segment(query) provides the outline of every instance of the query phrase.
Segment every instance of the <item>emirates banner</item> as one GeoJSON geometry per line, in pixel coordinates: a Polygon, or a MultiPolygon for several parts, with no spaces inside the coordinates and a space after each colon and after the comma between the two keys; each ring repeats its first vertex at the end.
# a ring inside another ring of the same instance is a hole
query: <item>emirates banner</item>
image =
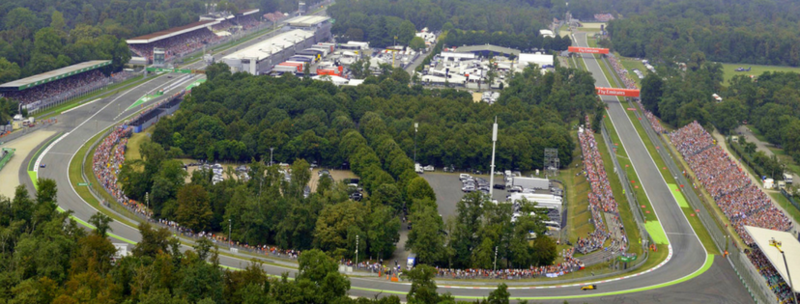
{"type": "Polygon", "coordinates": [[[581,53],[602,54],[608,54],[610,49],[606,48],[599,48],[583,47],[579,47],[569,46],[568,49],[569,52],[577,53],[581,53]]]}
{"type": "Polygon", "coordinates": [[[634,97],[640,97],[640,90],[636,89],[628,89],[614,88],[610,88],[596,87],[597,93],[599,95],[615,96],[634,97]]]}

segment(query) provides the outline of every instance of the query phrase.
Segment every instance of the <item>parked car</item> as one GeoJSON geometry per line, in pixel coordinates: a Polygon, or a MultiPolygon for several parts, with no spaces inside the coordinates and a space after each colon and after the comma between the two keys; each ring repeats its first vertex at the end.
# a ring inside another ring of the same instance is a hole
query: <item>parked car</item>
{"type": "Polygon", "coordinates": [[[320,176],[320,177],[324,175],[330,175],[330,172],[327,170],[321,170],[318,172],[318,176],[320,176]]]}
{"type": "Polygon", "coordinates": [[[350,199],[355,201],[359,201],[363,199],[363,194],[359,192],[354,192],[350,195],[350,199]]]}
{"type": "Polygon", "coordinates": [[[462,191],[465,192],[471,192],[475,191],[475,187],[472,185],[466,185],[462,187],[462,191]]]}
{"type": "Polygon", "coordinates": [[[521,192],[523,191],[523,187],[519,185],[514,185],[507,190],[510,192],[521,192]]]}
{"type": "Polygon", "coordinates": [[[423,169],[425,171],[431,172],[435,170],[434,166],[430,165],[426,165],[428,166],[424,166],[423,169]]]}
{"type": "Polygon", "coordinates": [[[463,173],[459,175],[459,179],[462,181],[473,178],[468,174],[465,174],[463,173]]]}
{"type": "Polygon", "coordinates": [[[450,167],[445,166],[443,169],[444,172],[454,172],[454,166],[452,165],[448,166],[450,167]]]}
{"type": "Polygon", "coordinates": [[[493,187],[494,189],[498,189],[503,190],[507,187],[503,184],[494,184],[493,187]]]}

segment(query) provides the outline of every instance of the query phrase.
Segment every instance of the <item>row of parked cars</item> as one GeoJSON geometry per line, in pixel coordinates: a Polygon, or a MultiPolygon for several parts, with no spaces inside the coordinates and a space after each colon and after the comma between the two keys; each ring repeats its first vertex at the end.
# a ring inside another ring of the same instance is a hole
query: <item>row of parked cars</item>
{"type": "Polygon", "coordinates": [[[490,191],[490,183],[486,179],[478,177],[473,177],[468,174],[460,174],[459,177],[462,183],[462,192],[468,192],[481,191],[488,194],[490,191]]]}

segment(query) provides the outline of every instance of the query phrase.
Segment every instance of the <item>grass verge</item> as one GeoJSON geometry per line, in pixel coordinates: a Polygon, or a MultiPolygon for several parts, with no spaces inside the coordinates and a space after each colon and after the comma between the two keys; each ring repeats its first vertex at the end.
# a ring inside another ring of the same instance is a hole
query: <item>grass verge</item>
{"type": "Polygon", "coordinates": [[[593,230],[593,226],[589,222],[591,215],[588,209],[588,195],[590,188],[589,184],[583,175],[575,176],[582,168],[574,168],[574,166],[570,166],[571,169],[563,170],[562,176],[565,176],[564,181],[568,189],[567,193],[568,211],[567,225],[568,229],[567,238],[571,243],[576,243],[578,237],[584,237],[593,230]]]}
{"type": "MultiPolygon", "coordinates": [[[[83,146],[77,152],[69,165],[69,170],[68,172],[70,183],[87,182],[92,184],[89,186],[74,187],[76,191],[81,198],[94,208],[104,213],[116,221],[125,224],[129,226],[136,227],[139,223],[132,222],[129,218],[123,217],[114,212],[108,212],[101,206],[99,201],[92,195],[88,187],[93,187],[102,197],[108,201],[114,201],[113,197],[105,191],[97,180],[92,171],[91,160],[94,150],[89,151],[90,146],[106,133],[102,132],[93,137],[83,146]],[[84,180],[81,174],[81,170],[85,170],[84,171],[89,180],[84,180]],[[88,152],[87,161],[82,167],[81,162],[88,152]]],[[[134,214],[127,214],[123,214],[134,217],[134,214]]]]}
{"type": "Polygon", "coordinates": [[[632,184],[633,191],[641,208],[641,210],[644,216],[645,222],[658,221],[658,219],[647,196],[642,187],[637,184],[639,179],[637,174],[634,169],[632,164],[626,153],[625,149],[621,146],[621,142],[610,120],[606,118],[603,122],[609,132],[610,137],[616,150],[616,156],[619,163],[626,175],[632,181],[624,181],[632,184]]]}
{"type": "MultiPolygon", "coordinates": [[[[640,244],[641,240],[641,236],[627,198],[623,193],[621,182],[616,174],[614,174],[614,166],[604,140],[597,140],[598,148],[603,159],[604,165],[615,200],[616,199],[621,220],[625,230],[626,235],[629,241],[629,248],[630,252],[635,253],[640,256],[643,253],[640,244]]],[[[601,137],[602,135],[595,133],[596,137],[601,137]]]]}
{"type": "Polygon", "coordinates": [[[768,194],[773,197],[773,198],[794,220],[800,222],[800,211],[793,205],[789,201],[784,195],[779,192],[769,191],[768,194]]]}

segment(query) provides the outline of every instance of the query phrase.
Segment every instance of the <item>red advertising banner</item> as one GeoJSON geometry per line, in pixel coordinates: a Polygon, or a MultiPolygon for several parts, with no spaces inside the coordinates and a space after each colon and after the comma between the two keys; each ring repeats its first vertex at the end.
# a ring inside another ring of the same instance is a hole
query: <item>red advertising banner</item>
{"type": "Polygon", "coordinates": [[[636,89],[607,88],[596,87],[597,93],[599,95],[617,96],[632,97],[640,97],[640,90],[636,89]]]}
{"type": "Polygon", "coordinates": [[[569,46],[568,49],[569,52],[577,53],[581,53],[602,54],[607,54],[609,53],[609,49],[605,48],[597,48],[583,47],[579,47],[569,46]]]}

